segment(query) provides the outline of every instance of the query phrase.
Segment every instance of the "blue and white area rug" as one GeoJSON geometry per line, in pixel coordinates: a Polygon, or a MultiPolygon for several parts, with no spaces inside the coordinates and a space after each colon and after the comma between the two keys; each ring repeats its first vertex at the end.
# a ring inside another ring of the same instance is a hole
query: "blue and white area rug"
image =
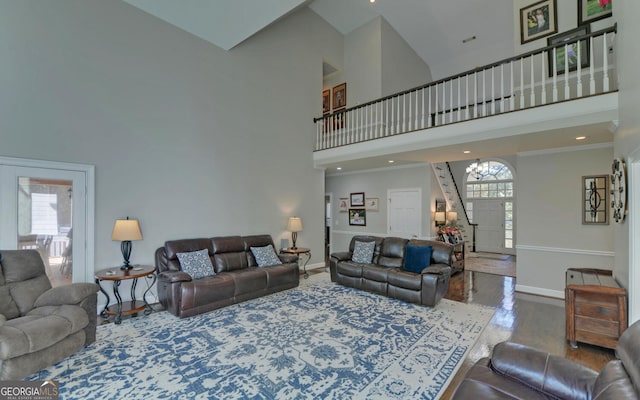
{"type": "Polygon", "coordinates": [[[123,321],[121,325],[107,324],[98,327],[96,344],[29,378],[40,380],[58,380],[61,399],[389,399],[434,399],[439,397],[494,313],[492,309],[444,300],[435,308],[422,307],[330,283],[324,280],[297,288],[181,320],[164,311],[123,321]]]}

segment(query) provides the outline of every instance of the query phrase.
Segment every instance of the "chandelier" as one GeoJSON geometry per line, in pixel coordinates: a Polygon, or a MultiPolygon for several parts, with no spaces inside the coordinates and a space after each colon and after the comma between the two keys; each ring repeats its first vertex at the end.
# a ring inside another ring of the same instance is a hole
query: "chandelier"
{"type": "Polygon", "coordinates": [[[482,163],[481,163],[479,159],[476,159],[475,161],[466,168],[466,173],[471,177],[477,180],[480,180],[484,175],[487,171],[486,170],[486,164],[482,163]]]}

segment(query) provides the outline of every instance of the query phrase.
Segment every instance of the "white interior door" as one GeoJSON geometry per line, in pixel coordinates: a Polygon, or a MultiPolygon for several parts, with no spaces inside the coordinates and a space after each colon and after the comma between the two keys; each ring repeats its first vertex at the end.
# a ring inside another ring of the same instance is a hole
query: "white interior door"
{"type": "Polygon", "coordinates": [[[394,189],[388,191],[388,235],[406,238],[417,238],[421,237],[421,189],[394,189]]]}
{"type": "Polygon", "coordinates": [[[83,167],[76,170],[59,168],[67,164],[39,162],[24,162],[23,164],[49,165],[53,168],[15,165],[22,163],[0,159],[0,249],[36,249],[41,253],[53,286],[69,283],[65,281],[82,282],[91,281],[93,276],[93,248],[88,240],[94,238],[88,227],[90,222],[92,227],[92,205],[93,195],[87,193],[88,180],[93,178],[93,169],[82,171],[83,167]]]}
{"type": "Polygon", "coordinates": [[[476,235],[476,250],[480,252],[485,252],[502,253],[504,250],[505,230],[504,225],[505,217],[504,202],[501,200],[480,199],[474,201],[473,210],[473,222],[478,224],[476,235]]]}

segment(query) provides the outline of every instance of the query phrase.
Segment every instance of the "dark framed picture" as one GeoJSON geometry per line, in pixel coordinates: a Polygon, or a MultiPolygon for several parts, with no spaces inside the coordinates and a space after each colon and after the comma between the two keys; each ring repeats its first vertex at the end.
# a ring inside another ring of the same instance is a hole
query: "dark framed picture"
{"type": "Polygon", "coordinates": [[[556,0],[543,0],[521,9],[519,17],[520,21],[521,39],[521,44],[529,42],[557,33],[557,27],[556,0]]]}
{"type": "Polygon", "coordinates": [[[612,0],[578,0],[578,24],[580,25],[585,24],[612,16],[612,0]]]}
{"type": "Polygon", "coordinates": [[[563,45],[555,48],[555,62],[553,49],[548,52],[548,60],[549,76],[553,76],[554,70],[554,64],[558,75],[566,73],[565,68],[565,61],[566,59],[569,71],[573,71],[577,69],[579,61],[581,68],[585,68],[589,66],[590,52],[588,43],[586,39],[580,40],[579,43],[575,39],[579,37],[590,33],[589,25],[584,25],[572,30],[560,34],[547,39],[548,46],[557,45],[563,45]]]}
{"type": "Polygon", "coordinates": [[[364,192],[353,192],[355,193],[350,193],[350,206],[353,207],[361,207],[365,206],[365,196],[364,192]]]}
{"type": "Polygon", "coordinates": [[[349,209],[349,225],[364,226],[366,226],[366,210],[364,209],[349,209]]]}
{"type": "Polygon", "coordinates": [[[346,82],[333,87],[333,108],[334,110],[342,108],[346,106],[347,102],[346,82]]]}
{"type": "Polygon", "coordinates": [[[327,89],[322,91],[322,99],[323,115],[326,114],[330,113],[331,109],[331,89],[327,89]]]}

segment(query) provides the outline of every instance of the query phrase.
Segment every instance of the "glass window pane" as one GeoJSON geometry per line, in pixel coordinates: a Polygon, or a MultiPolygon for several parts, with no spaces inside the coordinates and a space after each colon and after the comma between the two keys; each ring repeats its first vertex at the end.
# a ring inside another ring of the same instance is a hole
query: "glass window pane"
{"type": "Polygon", "coordinates": [[[505,229],[513,229],[513,225],[512,221],[505,221],[505,229]]]}
{"type": "Polygon", "coordinates": [[[505,248],[509,248],[509,249],[513,247],[513,241],[510,239],[506,239],[505,242],[505,248]]]}

